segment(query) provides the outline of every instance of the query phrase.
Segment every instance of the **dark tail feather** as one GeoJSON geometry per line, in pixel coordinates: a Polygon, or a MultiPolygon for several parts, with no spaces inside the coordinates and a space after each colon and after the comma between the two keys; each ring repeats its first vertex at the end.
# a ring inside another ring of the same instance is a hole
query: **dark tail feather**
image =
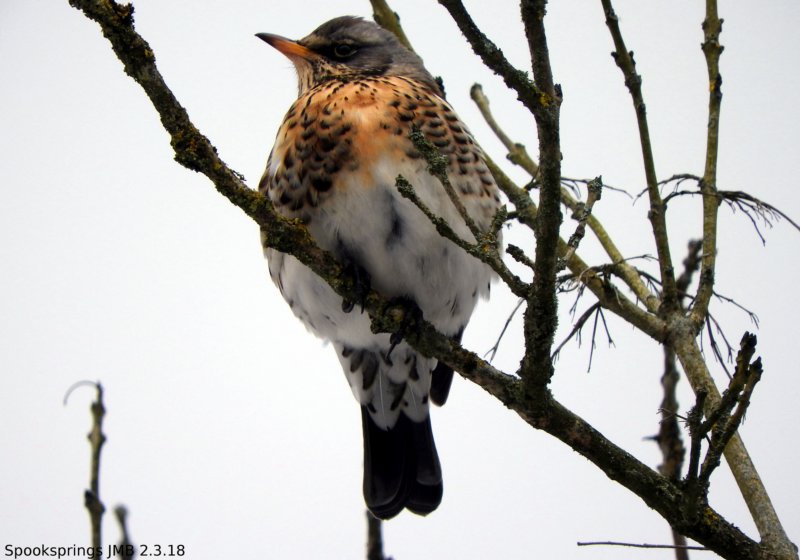
{"type": "MultiPolygon", "coordinates": [[[[432,372],[431,387],[429,393],[431,401],[438,406],[444,405],[448,397],[452,382],[454,373],[452,368],[441,362],[439,362],[432,372]]],[[[463,327],[452,339],[460,344],[463,334],[463,327]]]]}
{"type": "Polygon", "coordinates": [[[443,489],[441,469],[431,429],[430,418],[422,422],[413,422],[401,413],[395,426],[387,431],[378,427],[371,418],[366,408],[362,406],[362,422],[364,441],[364,473],[363,490],[367,506],[376,517],[383,519],[392,518],[405,508],[420,515],[425,515],[435,510],[441,501],[443,489]]]}
{"type": "Polygon", "coordinates": [[[431,401],[438,406],[444,405],[448,397],[453,378],[454,372],[452,368],[441,362],[439,362],[432,372],[431,387],[429,393],[431,401]]]}

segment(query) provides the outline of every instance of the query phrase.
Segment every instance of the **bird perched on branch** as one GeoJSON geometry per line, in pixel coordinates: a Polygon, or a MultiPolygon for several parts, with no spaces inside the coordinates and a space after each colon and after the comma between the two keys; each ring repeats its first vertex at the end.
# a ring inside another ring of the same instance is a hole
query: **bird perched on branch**
{"type": "MultiPolygon", "coordinates": [[[[401,196],[395,185],[400,174],[411,184],[420,200],[465,240],[476,241],[463,217],[438,179],[428,172],[428,163],[408,135],[418,129],[447,158],[448,177],[467,213],[481,230],[487,231],[500,204],[496,186],[479,149],[416,54],[402,46],[393,34],[361,18],[346,16],[329,21],[298,42],[267,33],[256,35],[292,60],[298,74],[299,95],[283,121],[259,188],[283,216],[301,219],[318,245],[351,269],[361,284],[389,297],[411,301],[440,332],[459,340],[479,297],[488,295],[492,273],[488,267],[440,235],[418,206],[401,196]]],[[[297,317],[317,336],[331,342],[354,394],[361,405],[364,446],[364,495],[368,508],[379,518],[390,519],[405,508],[422,516],[436,509],[442,498],[442,474],[430,424],[429,401],[442,405],[447,398],[454,371],[421,354],[395,336],[371,333],[368,315],[353,302],[345,302],[328,285],[294,257],[269,248],[263,239],[270,275],[297,317]]]]}

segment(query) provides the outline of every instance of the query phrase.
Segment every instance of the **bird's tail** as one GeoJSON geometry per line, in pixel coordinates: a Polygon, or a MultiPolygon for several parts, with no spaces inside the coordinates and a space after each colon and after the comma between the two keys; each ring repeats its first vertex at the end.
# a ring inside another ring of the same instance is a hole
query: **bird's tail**
{"type": "Polygon", "coordinates": [[[364,473],[363,488],[366,504],[372,514],[381,519],[392,518],[405,508],[420,515],[425,515],[435,510],[441,502],[443,491],[441,468],[433,437],[429,415],[421,422],[413,422],[404,413],[400,414],[394,426],[387,430],[382,429],[372,419],[366,407],[362,407],[362,421],[364,445],[364,473]]]}

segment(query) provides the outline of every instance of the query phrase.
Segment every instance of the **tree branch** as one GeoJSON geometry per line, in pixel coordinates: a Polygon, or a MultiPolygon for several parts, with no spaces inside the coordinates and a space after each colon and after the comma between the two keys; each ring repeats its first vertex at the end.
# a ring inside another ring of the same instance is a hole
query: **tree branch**
{"type": "Polygon", "coordinates": [[[366,511],[367,525],[367,560],[392,560],[392,557],[385,556],[383,550],[382,525],[381,519],[374,517],[369,510],[366,511]]]}
{"type": "Polygon", "coordinates": [[[737,359],[737,369],[720,401],[719,412],[708,418],[702,429],[707,432],[714,429],[710,445],[699,476],[701,484],[708,484],[712,472],[719,466],[721,456],[730,439],[737,430],[749,405],[751,396],[755,385],[760,379],[763,372],[760,358],[751,363],[752,355],[755,350],[756,336],[746,332],[741,341],[741,346],[737,359]]]}
{"type": "MultiPolygon", "coordinates": [[[[761,536],[765,557],[770,558],[797,558],[797,551],[787,536],[759,474],[739,434],[734,433],[724,451],[724,455],[761,536]]],[[[704,359],[698,347],[694,334],[694,328],[689,319],[674,321],[672,328],[672,344],[696,395],[706,394],[704,409],[710,412],[720,405],[721,396],[711,377],[704,359]]]]}
{"type": "Polygon", "coordinates": [[[90,385],[96,389],[96,398],[90,406],[92,417],[92,428],[87,437],[90,443],[91,450],[90,473],[90,486],[84,493],[84,504],[90,516],[92,548],[101,549],[102,545],[102,518],[105,512],[105,507],[101,500],[99,484],[101,451],[106,439],[102,431],[102,427],[105,411],[103,400],[103,388],[99,382],[79,381],[71,386],[66,392],[64,400],[65,406],[72,391],[79,386],[90,385]]]}
{"type": "Polygon", "coordinates": [[[509,161],[521,167],[533,178],[537,177],[539,168],[530,156],[523,144],[513,142],[502,129],[496,121],[489,108],[489,100],[484,93],[481,85],[477,83],[470,88],[470,96],[480,111],[484,119],[491,129],[508,151],[507,157],[509,161]]]}
{"type": "Polygon", "coordinates": [[[535,86],[540,93],[538,106],[529,108],[536,122],[539,141],[539,170],[540,190],[537,222],[534,231],[536,242],[534,264],[534,276],[524,316],[525,354],[521,362],[520,372],[528,392],[532,394],[542,390],[549,382],[554,372],[551,355],[557,323],[556,275],[558,266],[557,251],[560,225],[562,221],[561,204],[560,93],[553,81],[544,23],[546,0],[522,0],[520,5],[531,57],[535,86]]]}
{"type": "MultiPolygon", "coordinates": [[[[684,446],[678,421],[679,405],[677,399],[677,385],[680,379],[675,352],[669,345],[664,345],[664,373],[661,380],[664,395],[660,407],[661,420],[658,434],[654,437],[662,453],[663,461],[658,470],[670,480],[680,481],[686,450],[684,446]]],[[[688,242],[688,253],[683,262],[684,270],[675,282],[680,298],[679,303],[683,309],[685,298],[693,277],[699,269],[700,264],[699,255],[702,248],[702,242],[697,240],[688,242]]],[[[676,546],[675,553],[676,560],[689,560],[688,553],[685,548],[687,543],[684,536],[672,529],[673,541],[676,546]]],[[[699,449],[692,448],[699,456],[699,449]]]]}
{"type": "Polygon", "coordinates": [[[392,32],[405,47],[414,52],[413,47],[402,28],[398,14],[391,9],[385,0],[369,0],[373,10],[373,18],[376,23],[382,27],[392,32]]]}
{"type": "MultiPolygon", "coordinates": [[[[602,224],[595,216],[590,214],[587,218],[587,224],[611,260],[618,265],[617,274],[651,313],[656,313],[659,303],[658,298],[647,288],[637,270],[628,264],[620,251],[602,224]]],[[[480,84],[474,84],[470,91],[471,97],[478,107],[486,122],[504,145],[508,151],[507,158],[524,169],[535,179],[538,175],[539,167],[529,156],[524,145],[512,141],[497,122],[491,112],[489,105],[489,100],[484,93],[480,84]]],[[[581,203],[573,197],[569,190],[561,186],[561,199],[565,206],[574,212],[578,210],[581,203]]],[[[523,197],[529,198],[529,194],[520,188],[521,193],[514,193],[513,203],[523,197]]],[[[493,162],[490,169],[497,180],[493,162]]],[[[507,196],[511,197],[507,189],[500,186],[507,196]]]]}
{"type": "Polygon", "coordinates": [[[719,70],[719,59],[723,49],[719,42],[719,37],[722,27],[722,21],[718,16],[716,0],[706,0],[706,17],[702,25],[704,36],[702,48],[706,60],[709,82],[709,96],[705,168],[700,187],[703,197],[703,251],[701,275],[697,292],[690,315],[698,330],[702,326],[713,291],[717,248],[717,220],[720,201],[717,196],[717,166],[719,139],[719,124],[722,95],[721,89],[722,79],[719,70]]]}
{"type": "Polygon", "coordinates": [[[592,215],[592,211],[596,202],[601,199],[603,185],[601,177],[597,177],[587,184],[587,199],[585,203],[579,202],[573,212],[572,218],[578,221],[578,225],[574,233],[570,237],[567,243],[569,248],[559,264],[558,268],[562,270],[566,263],[576,251],[581,241],[585,235],[585,230],[587,222],[592,215]]]}
{"type": "Polygon", "coordinates": [[[439,0],[440,4],[447,9],[453,19],[471,46],[475,54],[479,56],[486,66],[502,78],[508,87],[517,93],[519,99],[533,114],[555,101],[535,86],[526,73],[513,66],[505,57],[500,49],[487,37],[480,30],[474,22],[460,0],[439,0]]]}
{"type": "Polygon", "coordinates": [[[127,523],[127,518],[128,512],[126,507],[119,505],[114,508],[114,513],[118,523],[121,535],[121,538],[119,544],[119,551],[118,555],[121,560],[132,560],[135,556],[135,550],[130,539],[127,523]]]}
{"type": "MultiPolygon", "coordinates": [[[[528,284],[524,282],[517,276],[511,272],[502,260],[498,249],[496,236],[491,232],[487,234],[476,231],[478,238],[475,244],[462,238],[454,231],[446,220],[434,214],[416,194],[413,186],[402,176],[397,176],[395,185],[402,196],[410,201],[422,211],[435,227],[439,234],[454,243],[460,248],[477,259],[487,264],[495,271],[514,294],[520,297],[524,297],[528,290],[528,284]]],[[[453,192],[452,196],[456,196],[448,179],[437,176],[440,180],[444,179],[445,188],[453,192]]]]}
{"type": "Polygon", "coordinates": [[[659,261],[662,287],[662,302],[668,310],[676,310],[678,296],[676,288],[665,215],[666,209],[662,202],[659,190],[644,100],[641,89],[641,78],[636,72],[633,52],[627,50],[618,23],[618,19],[610,0],[601,0],[606,18],[606,22],[614,42],[615,50],[612,54],[613,58],[625,77],[625,84],[631,95],[636,114],[648,193],[650,202],[649,218],[651,222],[659,261]]]}
{"type": "MultiPolygon", "coordinates": [[[[654,438],[662,453],[663,461],[658,468],[660,473],[669,479],[676,482],[680,479],[686,450],[683,444],[678,418],[677,384],[680,378],[677,368],[676,354],[668,346],[664,346],[664,373],[661,380],[664,395],[660,407],[661,422],[658,433],[654,438]]],[[[687,544],[684,536],[672,528],[673,542],[677,547],[675,555],[677,560],[688,560],[688,555],[683,548],[687,544]]]]}
{"type": "Polygon", "coordinates": [[[616,546],[636,548],[655,549],[675,549],[678,553],[683,551],[683,555],[675,556],[678,558],[689,558],[685,551],[692,550],[705,551],[709,550],[705,547],[686,545],[665,545],[628,543],[611,541],[600,541],[598,542],[578,542],[576,546],[616,546]]]}

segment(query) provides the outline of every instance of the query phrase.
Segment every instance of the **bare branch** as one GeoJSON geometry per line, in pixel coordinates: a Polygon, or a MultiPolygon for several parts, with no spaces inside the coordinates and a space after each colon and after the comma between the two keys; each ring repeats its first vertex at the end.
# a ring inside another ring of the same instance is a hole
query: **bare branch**
{"type": "Polygon", "coordinates": [[[604,10],[607,24],[615,46],[612,56],[625,77],[625,84],[631,95],[636,114],[648,193],[650,202],[649,218],[651,222],[659,261],[663,293],[662,299],[668,310],[677,309],[677,294],[665,215],[666,209],[662,202],[659,190],[644,100],[641,89],[641,77],[637,74],[632,51],[627,51],[619,26],[618,18],[613,8],[610,0],[601,0],[604,10]]]}
{"type": "Polygon", "coordinates": [[[103,401],[103,388],[99,382],[79,381],[71,386],[66,393],[64,400],[65,406],[72,391],[78,387],[88,385],[94,386],[96,390],[96,399],[92,403],[90,408],[93,421],[91,430],[87,436],[91,446],[90,480],[89,488],[84,493],[84,504],[89,513],[91,526],[91,540],[93,548],[98,549],[102,548],[102,517],[105,512],[105,507],[100,498],[99,482],[101,451],[107,437],[102,433],[102,425],[105,412],[103,401]]]}
{"type": "Polygon", "coordinates": [[[554,84],[544,23],[546,0],[521,0],[520,6],[531,58],[535,87],[539,93],[538,104],[529,108],[535,119],[539,141],[539,214],[534,232],[536,239],[534,266],[534,277],[526,308],[524,325],[525,351],[520,370],[527,392],[532,393],[540,391],[548,385],[554,372],[551,354],[557,322],[556,273],[557,275],[559,231],[562,220],[561,207],[561,154],[559,121],[561,97],[560,87],[554,84]]]}
{"type": "MultiPolygon", "coordinates": [[[[664,373],[661,380],[664,395],[659,409],[661,417],[658,434],[653,438],[657,443],[661,451],[663,459],[658,471],[671,481],[680,481],[686,451],[682,438],[678,418],[677,384],[680,378],[678,371],[675,353],[668,346],[664,346],[664,373]]],[[[677,560],[688,560],[688,554],[684,548],[686,544],[686,538],[672,528],[673,542],[677,546],[675,554],[677,560]]],[[[687,268],[679,279],[684,278],[687,268]]]]}
{"type": "MultiPolygon", "coordinates": [[[[567,262],[567,266],[579,280],[585,284],[605,307],[637,327],[656,340],[661,340],[664,328],[660,319],[644,311],[620,292],[608,281],[599,277],[594,269],[586,264],[576,253],[567,262]]],[[[486,155],[487,165],[501,190],[506,194],[517,209],[515,213],[508,213],[532,229],[535,227],[538,209],[525,190],[518,186],[486,155]]],[[[657,308],[658,300],[644,285],[640,276],[641,272],[626,263],[633,259],[625,259],[614,246],[614,253],[620,257],[614,272],[631,286],[641,286],[633,291],[637,296],[644,297],[648,303],[648,308],[657,308]]],[[[515,259],[533,269],[532,261],[519,250],[510,245],[505,250],[515,259]]],[[[567,243],[559,237],[557,252],[559,256],[567,253],[567,243]]],[[[598,236],[603,244],[605,238],[613,245],[610,238],[603,229],[603,235],[598,236]]],[[[588,224],[595,229],[592,224],[596,219],[590,215],[588,224]]]]}
{"type": "Polygon", "coordinates": [[[531,177],[535,178],[538,174],[539,168],[530,156],[523,144],[513,142],[502,129],[494,118],[489,107],[489,100],[484,93],[481,85],[477,83],[470,88],[470,96],[476,104],[486,122],[508,151],[507,158],[513,163],[523,168],[531,177]]]}
{"type": "Polygon", "coordinates": [[[514,183],[492,159],[484,153],[484,157],[488,168],[500,190],[506,195],[515,209],[513,215],[514,218],[532,230],[535,230],[536,218],[538,212],[538,208],[531,198],[528,192],[514,183]]]}
{"type": "Polygon", "coordinates": [[[800,224],[791,219],[788,215],[776,207],[753,196],[743,191],[736,191],[718,190],[717,195],[733,209],[740,209],[746,213],[748,210],[763,220],[766,224],[771,226],[774,219],[776,221],[782,218],[788,222],[796,229],[800,232],[800,224]]]}
{"type": "Polygon", "coordinates": [[[373,10],[373,18],[376,23],[382,27],[392,32],[405,47],[414,52],[413,47],[407,37],[400,23],[399,15],[391,9],[385,0],[369,0],[373,10]]]}
{"type": "MultiPolygon", "coordinates": [[[[797,558],[797,551],[787,536],[759,474],[747,450],[738,434],[734,432],[724,450],[724,455],[734,477],[762,538],[762,546],[766,555],[774,554],[781,558],[797,558]]],[[[673,345],[696,395],[705,394],[704,408],[710,413],[720,402],[721,396],[713,380],[695,340],[693,326],[685,325],[679,319],[672,339],[673,345]]]]}
{"type": "Polygon", "coordinates": [[[717,320],[709,313],[706,318],[706,327],[705,332],[708,338],[714,356],[716,360],[722,367],[729,379],[732,378],[726,364],[726,360],[723,356],[714,334],[714,329],[721,337],[726,347],[727,361],[731,361],[733,354],[733,349],[717,320]]]}
{"type": "Polygon", "coordinates": [[[616,546],[651,549],[665,549],[688,550],[708,551],[709,549],[701,546],[683,545],[669,545],[647,544],[641,544],[610,541],[597,541],[595,542],[578,542],[576,546],[616,546]]]}
{"type": "MultiPolygon", "coordinates": [[[[428,172],[439,180],[448,197],[455,207],[475,239],[477,243],[481,243],[485,233],[477,225],[467,211],[461,199],[450,182],[447,171],[448,167],[448,158],[440,152],[436,146],[428,140],[417,126],[412,124],[412,130],[409,137],[415,147],[421,154],[428,164],[428,172]]],[[[496,239],[494,243],[495,249],[498,245],[496,239]]]]}
{"type": "Polygon", "coordinates": [[[711,474],[720,463],[721,456],[730,439],[739,427],[749,403],[755,385],[760,379],[763,371],[761,365],[760,358],[751,363],[755,351],[756,337],[750,333],[745,333],[740,344],[740,350],[737,357],[737,366],[736,371],[716,408],[708,417],[701,427],[702,432],[707,433],[714,429],[710,445],[699,476],[701,483],[707,485],[710,479],[711,474]],[[731,414],[735,405],[737,410],[731,414]]]}
{"type": "Polygon", "coordinates": [[[119,544],[119,555],[120,560],[132,560],[135,556],[135,550],[130,539],[127,524],[127,517],[128,511],[124,506],[119,505],[114,508],[114,513],[118,523],[122,537],[119,544]]]}
{"type": "Polygon", "coordinates": [[[474,22],[460,0],[439,0],[440,4],[446,8],[471,46],[473,50],[481,59],[487,67],[503,78],[507,86],[516,92],[520,101],[533,113],[539,111],[553,100],[535,86],[526,73],[514,67],[505,57],[500,49],[487,37],[480,30],[474,22]]]}
{"type": "Polygon", "coordinates": [[[500,343],[513,318],[524,302],[524,299],[520,298],[512,311],[507,318],[501,331],[495,343],[484,355],[484,357],[489,356],[489,362],[493,361],[499,348],[500,343]]]}
{"type": "Polygon", "coordinates": [[[595,203],[601,198],[603,185],[601,177],[597,177],[587,184],[588,194],[586,204],[579,203],[573,213],[572,218],[578,221],[578,225],[575,231],[568,241],[568,251],[560,260],[558,268],[563,269],[566,265],[566,263],[574,254],[585,234],[586,224],[591,215],[595,203]]]}
{"type": "MultiPolygon", "coordinates": [[[[587,214],[587,224],[594,234],[612,261],[620,264],[618,275],[651,312],[656,312],[659,304],[657,297],[647,289],[635,269],[627,265],[623,256],[600,221],[593,215],[587,214]]],[[[534,178],[538,177],[539,167],[529,156],[524,145],[512,141],[497,122],[491,112],[489,105],[489,100],[484,93],[480,84],[474,84],[469,92],[478,107],[487,123],[508,150],[508,159],[514,163],[521,166],[534,178]]],[[[504,192],[516,207],[518,200],[528,205],[531,201],[525,192],[509,192],[509,188],[501,185],[495,172],[496,166],[491,162],[490,169],[504,192]]],[[[561,202],[574,212],[578,212],[582,204],[565,188],[561,188],[561,202]]],[[[562,183],[574,184],[580,181],[561,177],[562,183]]],[[[533,222],[524,222],[532,228],[533,222]]],[[[562,258],[567,263],[570,258],[564,258],[562,253],[562,258]]],[[[593,181],[584,181],[587,185],[593,181]]]]}
{"type": "Polygon", "coordinates": [[[558,345],[553,353],[553,359],[556,360],[561,350],[567,343],[567,342],[580,333],[583,327],[592,315],[600,311],[601,307],[599,301],[590,306],[587,310],[585,310],[574,324],[570,332],[560,344],[558,345]]]}
{"type": "MultiPolygon", "coordinates": [[[[689,412],[686,421],[689,431],[691,444],[689,465],[686,480],[691,484],[695,484],[698,478],[699,470],[702,441],[706,434],[703,431],[702,422],[705,405],[708,395],[706,391],[698,391],[696,394],[696,400],[695,404],[689,412]]],[[[692,496],[691,502],[696,502],[696,496],[692,496]]]]}
{"type": "MultiPolygon", "coordinates": [[[[800,232],[800,225],[785,213],[776,207],[753,196],[743,191],[737,191],[717,190],[714,196],[726,204],[733,211],[739,210],[749,219],[762,243],[766,244],[766,240],[759,227],[758,221],[769,227],[773,226],[774,222],[784,219],[800,232]]],[[[701,190],[676,190],[663,199],[665,204],[673,199],[684,196],[695,196],[700,195],[709,196],[701,190]]]]}
{"type": "Polygon", "coordinates": [[[531,269],[532,271],[534,268],[534,264],[521,248],[513,244],[508,244],[506,248],[506,253],[508,254],[518,262],[531,269]]]}
{"type": "Polygon", "coordinates": [[[714,296],[718,299],[726,303],[728,303],[736,307],[742,311],[747,314],[751,322],[758,328],[760,321],[758,315],[754,312],[740,304],[733,299],[718,293],[719,292],[714,291],[714,296]]]}
{"type": "MultiPolygon", "coordinates": [[[[503,262],[498,249],[496,239],[491,233],[485,234],[478,232],[479,236],[478,242],[473,244],[463,239],[454,231],[446,220],[434,214],[417,195],[412,185],[402,176],[397,176],[396,181],[396,187],[402,196],[410,201],[420,209],[435,227],[438,233],[454,243],[466,252],[490,266],[514,293],[523,298],[528,291],[528,285],[517,276],[511,272],[503,262]]],[[[449,187],[449,182],[445,175],[445,180],[449,187]]]]}
{"type": "Polygon", "coordinates": [[[736,372],[730,381],[728,388],[712,407],[708,408],[705,403],[709,394],[704,391],[698,392],[696,404],[690,412],[687,422],[691,437],[691,450],[689,471],[687,475],[687,514],[691,517],[697,516],[706,503],[711,474],[719,466],[721,457],[737,430],[749,404],[752,391],[762,375],[761,359],[751,362],[756,346],[756,336],[746,332],[741,341],[738,355],[736,372]],[[700,466],[700,451],[702,441],[711,436],[706,456],[700,466]],[[706,420],[702,421],[704,409],[706,413],[706,420]]]}
{"type": "Polygon", "coordinates": [[[367,523],[367,560],[392,560],[392,557],[385,556],[383,552],[382,525],[382,521],[374,516],[367,509],[366,513],[367,523]]]}
{"type": "Polygon", "coordinates": [[[708,73],[709,93],[705,165],[703,177],[699,185],[703,195],[703,251],[701,275],[696,297],[690,313],[690,317],[698,330],[703,323],[713,291],[717,250],[717,228],[719,201],[717,197],[717,166],[719,142],[719,125],[722,94],[721,90],[722,80],[719,70],[719,59],[723,49],[719,42],[719,37],[722,27],[722,20],[718,17],[716,0],[706,0],[706,15],[702,25],[704,37],[702,49],[705,56],[708,73]]]}
{"type": "Polygon", "coordinates": [[[702,240],[689,240],[687,250],[687,257],[683,260],[684,269],[680,276],[676,279],[676,287],[679,293],[682,297],[688,295],[688,289],[691,284],[692,279],[695,273],[699,270],[700,264],[700,252],[702,248],[702,240]]]}

